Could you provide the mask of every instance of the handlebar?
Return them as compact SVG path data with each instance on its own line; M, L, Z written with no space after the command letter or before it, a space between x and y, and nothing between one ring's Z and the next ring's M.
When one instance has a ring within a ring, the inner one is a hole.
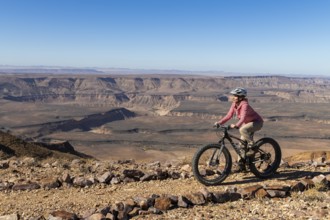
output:
M214 125L213 126L213 127L218 129L221 128L226 130L230 130L233 129L229 126L231 125L226 125L226 126L218 124Z

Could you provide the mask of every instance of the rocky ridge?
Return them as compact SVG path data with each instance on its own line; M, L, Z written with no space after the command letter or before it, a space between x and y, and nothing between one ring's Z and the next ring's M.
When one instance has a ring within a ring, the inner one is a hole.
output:
M0 130L0 158L3 159L9 158L14 156L19 157L24 157L28 156L36 159L57 158L64 158L72 160L79 158L91 158L90 156L77 151L74 148L68 141L62 142L55 142L51 143L35 142L27 141L15 136L10 134L9 131L4 131Z
M123 76L117 75L106 76L108 75L90 76L86 75L74 76L58 76L54 75L50 76L34 75L5 75L0 78L0 97L11 101L22 102L74 103L81 105L110 105L116 107L122 107L141 106L159 109L172 109L178 106L181 101L186 100L219 100L222 96L227 94L229 89L240 86L248 88L252 95L260 96L261 95L266 96L270 100L277 101L317 103L324 103L328 102L330 98L329 89L329 79L323 78L295 78L276 76L232 77L173 76L149 75L136 76L132 75Z
M67 160L52 159L42 160L31 157L13 158L0 161L0 190L1 198L0 219L162 219L181 218L185 216L189 219L218 219L222 214L232 219L244 218L249 219L257 219L261 217L268 219L291 218L303 219L307 216L311 219L327 219L330 215L329 195L330 179L329 170L330 162L326 152L312 161L302 162L283 162L278 174L273 179L265 180L256 179L249 173L232 173L222 185L213 187L205 187L194 180L190 165L186 163L171 161L165 163L155 162L137 163L133 160L109 161L102 161L81 159ZM263 210L259 209L264 206L273 206ZM195 210L199 210L199 215L195 216ZM282 211L273 212L275 208Z

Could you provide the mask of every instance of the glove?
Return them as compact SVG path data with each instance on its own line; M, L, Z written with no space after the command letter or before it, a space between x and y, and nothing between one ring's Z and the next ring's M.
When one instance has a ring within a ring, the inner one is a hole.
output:
M220 126L221 125L217 122L215 122L213 127L219 128Z

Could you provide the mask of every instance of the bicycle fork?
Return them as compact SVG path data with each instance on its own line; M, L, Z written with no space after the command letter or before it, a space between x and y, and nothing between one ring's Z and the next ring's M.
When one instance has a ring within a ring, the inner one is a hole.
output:
M224 147L224 144L223 143L219 143L221 144L220 149L215 149L212 154L212 155L209 160L208 163L209 166L214 166L219 164L219 159L221 154Z

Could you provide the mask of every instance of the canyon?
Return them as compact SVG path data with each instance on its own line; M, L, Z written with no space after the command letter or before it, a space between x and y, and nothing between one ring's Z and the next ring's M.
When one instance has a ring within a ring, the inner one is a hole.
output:
M0 77L0 125L3 130L9 130L23 139L38 142L67 141L80 151L100 159L121 158L127 150L133 158L151 159L155 157L189 157L197 147L217 140L212 127L214 121L225 115L230 105L229 91L237 86L247 88L249 102L264 118L266 122L262 131L258 132L257 137L272 136L280 142L284 152L289 156L295 152L317 148L321 150L328 148L330 120L328 112L330 97L330 79L325 77L250 76L214 76L179 74L101 74L97 71L89 74L77 74L78 71L69 74L21 73L2 73Z

